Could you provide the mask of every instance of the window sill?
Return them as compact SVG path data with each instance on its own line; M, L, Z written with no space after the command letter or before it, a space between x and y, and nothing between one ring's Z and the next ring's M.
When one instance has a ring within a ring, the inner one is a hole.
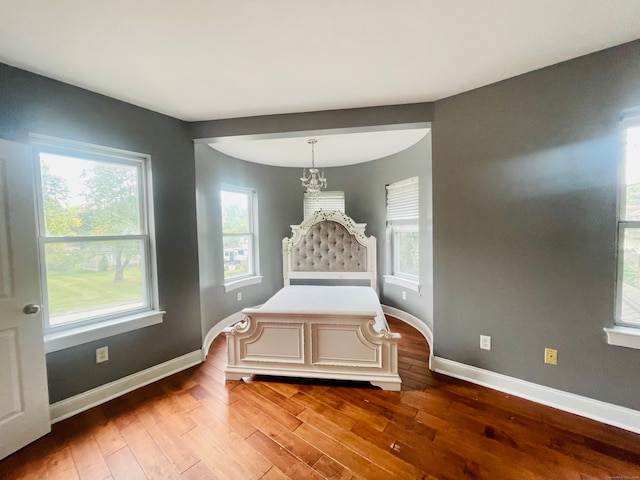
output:
M247 286L255 284L258 284L262 282L263 276L255 276L251 277L245 278L238 280L229 282L224 285L224 289L225 293Z
M610 345L620 346L629 348L640 349L640 329L620 326L615 326L612 328L603 328L607 336L607 343Z
M421 286L418 282L411 280L392 275L383 275L384 281L386 283L397 285L420 293Z
M97 340L157 324L162 323L165 311L151 310L140 313L129 315L98 323L80 326L53 333L45 334L44 340L45 346L45 353L49 353Z

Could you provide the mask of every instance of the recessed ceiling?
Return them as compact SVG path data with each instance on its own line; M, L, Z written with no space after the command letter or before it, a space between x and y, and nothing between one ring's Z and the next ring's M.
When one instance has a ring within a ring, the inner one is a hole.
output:
M311 138L316 139L315 152L315 165L320 168L339 166L361 163L389 156L411 147L423 138L429 132L428 128L360 132L333 134L315 134L283 138L243 139L226 138L208 144L213 148L229 156L257 163L283 167L309 167L311 163L311 147L307 141Z
M348 0L301 1L297 0L184 0L178 1L134 0L89 1L85 0L0 0L0 61L188 121L432 101L605 48L640 38L640 0L455 0Z

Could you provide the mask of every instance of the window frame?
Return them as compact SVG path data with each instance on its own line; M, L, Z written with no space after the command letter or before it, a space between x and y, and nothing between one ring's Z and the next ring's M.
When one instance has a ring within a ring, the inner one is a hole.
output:
M399 260L400 254L398 237L400 233L417 232L419 237L419 200L420 196L419 189L419 177L416 176L392 183L386 186L386 227L389 259L388 266L391 274L383 276L385 283L397 285L420 293L421 288L419 270L417 275L404 272L399 267ZM413 197L408 205L404 202L394 201L394 205L389 206L390 192L394 189L404 189ZM415 185L415 191L412 190ZM406 205L398 205L404 203Z
M640 229L640 220L627 220L624 216L626 209L627 185L626 186L627 144L627 137L629 129L636 128L640 128L640 111L637 116L624 118L621 124L621 137L622 152L618 175L618 197L617 220L617 262L616 281L615 324L622 327L635 328L640 329L640 324L629 323L622 320L623 290L625 252L624 250L625 232L629 229Z
M614 316L613 326L604 328L608 344L617 346L640 349L640 325L622 321L621 312L623 302L624 264L625 257L624 247L625 233L627 229L640 228L640 220L627 220L623 218L626 206L626 191L627 137L629 128L640 128L640 107L624 111L620 122L619 139L620 151L617 175L617 210L616 214L617 228L615 293Z
M399 248L400 241L398 237L400 233L418 233L419 238L419 226L417 222L391 226L392 238L392 274L393 276L417 283L419 283L419 275L415 275L405 272L400 269L400 246Z
M38 232L39 264L42 301L43 322L45 337L45 349L47 353L156 324L161 323L165 312L159 310L154 228L153 217L153 198L151 184L151 155L31 133L29 137L34 156L34 188L36 200L36 217ZM138 234L114 235L67 236L48 235L46 230L40 153L64 156L109 164L134 166L137 170L138 178L138 214L140 229ZM45 253L46 245L82 242L102 242L103 241L136 240L141 242L141 269L144 305L129 309L107 314L88 316L80 320L68 322L61 325L51 325L50 321L46 258Z
M263 277L260 274L259 249L258 222L258 205L257 192L255 188L238 186L226 184L221 184L219 193L220 197L221 233L222 245L223 283L225 292L229 292L245 286L261 283ZM248 219L249 232L237 233L225 233L222 218L222 192L226 192L245 195L249 198L247 203L249 208ZM249 236L249 273L227 278L224 272L224 243L225 238L231 236Z

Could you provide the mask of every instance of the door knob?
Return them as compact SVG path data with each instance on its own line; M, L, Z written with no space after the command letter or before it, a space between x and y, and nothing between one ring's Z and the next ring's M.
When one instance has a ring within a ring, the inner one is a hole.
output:
M26 314L35 314L39 312L40 310L40 306L35 304L28 304L23 308L23 312Z

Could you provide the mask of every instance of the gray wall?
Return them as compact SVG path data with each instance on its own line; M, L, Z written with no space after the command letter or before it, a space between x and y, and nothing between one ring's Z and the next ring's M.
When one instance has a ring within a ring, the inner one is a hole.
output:
M346 212L357 222L367 223L366 234L377 237L378 247L377 255L380 297L382 303L402 310L415 316L433 328L433 308L432 287L433 283L431 161L431 133L412 147L397 154L367 163L344 167L327 169L326 173L329 183L329 190L345 191ZM420 281L423 287L420 293L395 285L384 283L382 276L391 273L390 262L390 247L386 232L386 185L409 178L419 175L420 181ZM402 291L406 291L407 296L406 300L402 300Z
M55 402L198 349L202 344L200 324L196 231L194 150L184 122L14 68L0 64L0 138L25 143L30 132L150 154L152 161L160 308L167 311L162 324L48 354L47 360L50 400ZM95 348L109 345L109 362L95 365Z
M219 321L243 308L261 304L283 286L281 240L291 232L290 224L300 223L302 217L303 191L299 178L301 172L297 169L273 167L256 164L229 157L204 144L195 144L198 239L200 274L202 329L204 336ZM222 246L222 225L219 193L221 184L251 188L257 190L258 204L260 274L264 276L262 283L248 286L225 293L224 288ZM237 292L242 292L242 301L237 300Z
M616 171L621 152L618 122L623 109L640 105L640 41L579 58L437 102L433 124L435 355L540 384L640 410L637 378L640 365L640 351L607 345L602 328L613 324L616 253ZM559 366L543 365L544 347L558 348ZM492 335L493 351L479 350L479 334Z

